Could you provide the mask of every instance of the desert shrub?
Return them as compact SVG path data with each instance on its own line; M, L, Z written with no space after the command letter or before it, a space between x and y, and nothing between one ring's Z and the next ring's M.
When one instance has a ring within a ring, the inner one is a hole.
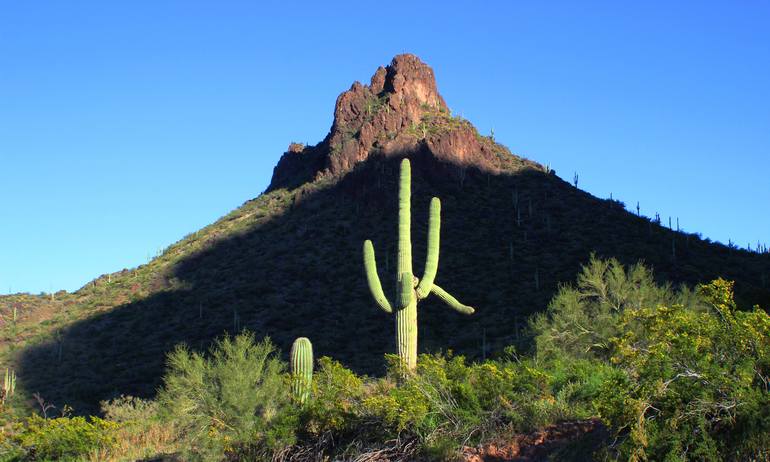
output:
M463 356L443 355L420 355L416 371L396 387L397 380L403 373L396 357L390 357L389 381L380 381L373 392L364 399L364 411L381 422L388 438L406 433L416 436L427 453L445 453L451 449L456 453L464 445L481 443L515 431L527 431L552 423L559 418L573 418L574 414L569 407L574 390L562 394L560 402L552 393L549 375L535 367L531 361L499 360L467 364Z
M463 356L454 356L450 353L435 355L424 354L419 357L416 370L412 373L405 373L398 357L394 355L388 355L386 359L388 363L388 379L379 382L374 392L364 400L365 412L379 419L392 437L406 431L415 435L425 442L449 436L472 433L484 418L484 411L478 391L474 388L473 377L473 368L467 364Z
M172 422L164 422L158 415L158 403L154 400L147 400L129 396L121 396L112 400L101 402L101 410L107 420L118 423L120 427L116 434L117 443L107 454L103 451L91 455L91 460L143 460L159 454L173 453L177 450L176 441L177 432L175 426Z
M311 398L306 405L302 413L303 423L302 427L306 432L316 435L326 432L345 433L356 430L356 423L360 420L361 404L365 391L363 379L337 362L327 357L323 357L318 360L318 364L313 377Z
M548 375L552 398L534 399L524 407L530 422L557 420L567 415L582 417L600 414L613 428L618 438L607 454L612 458L635 460L746 460L767 458L770 422L770 324L767 313L757 308L752 311L739 311L733 300L732 283L719 279L692 291L684 288L674 291L667 286L655 283L649 270L639 264L627 269L614 260L603 261L593 258L579 276L576 286L562 286L545 313L535 316L530 325L535 340L537 369Z
M0 434L0 461L5 462L19 461L23 460L27 453L18 440L17 433L21 429L22 425L20 422L14 422L16 423L4 425Z
M26 460L54 460L58 461L79 460L91 453L100 450L108 450L116 444L115 435L119 424L103 420L97 417L63 417L52 419L47 419L34 415L25 422L24 427L17 436L18 444L27 451Z
M620 333L620 317L624 310L646 306L669 305L679 301L685 301L689 304L697 302L685 288L675 293L669 286L656 284L651 271L642 264L637 264L627 269L615 259L602 260L593 256L578 276L576 285L561 286L545 312L533 316L530 326L535 342L537 358L544 361L555 359L574 358L590 359L595 358L607 359L611 355L609 340Z
M275 348L268 339L256 343L253 334L245 332L233 338L227 336L217 341L211 348L207 357L181 346L168 355L168 372L163 379L163 386L158 395L161 415L167 421L173 421L177 426L185 453L186 460L220 460L227 453L251 453L255 451L267 451L293 442L296 421L292 415L285 366L279 359Z
M634 460L723 460L732 458L736 453L755 454L769 454L767 431L770 426L770 392L768 377L770 373L770 316L758 308L750 312L737 311L732 294L732 282L717 280L700 288L699 292L712 308L709 312L688 309L680 305L631 308L622 315L621 334L612 339L613 353L611 360L623 374L604 384L598 400L600 413L616 428L620 444L616 447L619 458Z
M142 424L153 420L157 417L158 405L156 401L147 400L131 396L126 396L122 395L117 398L107 401L102 401L100 406L102 413L107 420L127 425L134 424Z
M604 384L618 375L618 371L607 362L594 360L580 359L555 360L543 365L544 372L549 375L549 385L558 401L562 400L568 402L573 418L587 418L598 414L595 400L599 395Z

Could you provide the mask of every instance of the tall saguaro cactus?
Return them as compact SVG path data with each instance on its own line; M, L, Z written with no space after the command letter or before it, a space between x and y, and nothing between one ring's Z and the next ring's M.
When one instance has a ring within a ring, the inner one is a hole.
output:
M310 395L313 373L313 356L312 345L309 339L304 337L300 337L295 340L290 351L291 368L292 392L295 401L300 404L304 404Z
M364 263L369 289L379 307L387 313L392 313L395 309L397 351L404 365L411 371L416 367L417 353L417 303L431 293L435 294L452 308L464 314L472 314L474 309L461 303L448 293L434 283L438 265L440 241L440 199L433 197L430 204L427 254L424 273L421 279L415 277L412 270L411 237L411 167L408 159L403 159L400 166L398 239L397 278L395 303L391 303L385 295L378 275L373 245L369 239L365 241L363 247Z

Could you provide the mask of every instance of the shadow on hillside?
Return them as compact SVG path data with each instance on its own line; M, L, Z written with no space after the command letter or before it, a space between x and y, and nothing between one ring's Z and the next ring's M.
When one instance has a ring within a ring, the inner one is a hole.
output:
M141 300L127 303L71 325L62 334L61 339L28 348L20 354L19 377L28 392L39 392L48 402L73 405L78 413L96 412L99 401L123 394L150 397L160 384L166 354L181 342L201 351L220 335L246 328L260 336L269 335L284 352L298 335L311 338L317 356L329 355L360 372L375 374L382 372L382 354L394 351L393 318L380 311L371 300L365 283L360 253L363 240L373 239L383 282L392 281L395 258L397 159L371 159L327 189L295 191L291 208L243 234L220 239L206 250L186 257L154 283L161 287L172 279L180 280L184 289L162 291ZM666 229L626 212L619 203L597 199L554 176L535 170L498 176L435 161L421 152L413 157L413 239L415 271L423 271L428 202L433 194L443 199L442 246L437 282L464 302L478 307L475 316L465 317L428 298L420 307L420 351L452 350L478 359L514 342L524 346L525 315L544 308L560 283L572 281L591 252L633 263L643 258L654 267L659 277L690 284L716 276L714 268L721 268L723 276L743 281L738 285L752 300L767 296L767 290L758 289L759 268L767 268L767 257L737 253ZM678 248L672 256L672 240Z

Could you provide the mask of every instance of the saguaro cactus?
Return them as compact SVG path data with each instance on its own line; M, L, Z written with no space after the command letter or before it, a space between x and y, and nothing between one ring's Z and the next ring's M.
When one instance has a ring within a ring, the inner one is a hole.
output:
M309 339L304 337L300 337L295 340L292 346L290 354L291 358L292 392L295 400L300 404L304 404L309 397L311 389L313 372L313 358L312 345Z
M432 293L436 295L452 308L464 314L472 314L474 309L461 303L448 293L434 283L438 265L440 241L440 200L435 197L431 199L429 217L428 245L424 276L419 280L412 272L411 238L411 213L410 209L411 195L411 167L408 159L403 159L400 168L397 279L395 303L391 303L384 294L377 270L373 243L369 240L365 241L363 247L364 263L369 289L379 307L387 313L392 313L395 308L397 353L408 370L412 370L416 367L417 353L417 303Z
M2 389L2 400L3 402L14 394L16 386L16 376L15 371L6 368Z

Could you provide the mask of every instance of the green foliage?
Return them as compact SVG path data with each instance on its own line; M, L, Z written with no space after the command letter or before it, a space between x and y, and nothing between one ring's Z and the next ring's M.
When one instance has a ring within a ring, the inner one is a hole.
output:
M560 288L544 313L535 314L530 324L535 339L537 358L544 360L567 357L576 358L608 358L610 354L609 340L620 333L620 318L625 309L662 304L669 305L678 301L694 302L685 288L676 293L670 287L656 285L651 271L641 264L637 264L627 269L615 259L602 260L593 256L579 274L576 286L567 285Z
M309 434L318 435L329 431L341 434L346 433L354 429L360 414L360 405L365 393L364 380L338 362L326 357L321 357L318 362L318 366L313 383L312 398L305 407L303 413L303 427Z
M378 418L392 437L406 431L418 436L426 445L453 441L457 449L461 443L485 441L502 432L526 432L560 420L580 417L569 406L573 394L577 394L582 384L566 379L559 389L553 387L552 376L535 368L532 363L508 360L488 361L468 365L462 356L442 355L421 355L416 370L398 387L392 386L392 382L381 382L376 391L364 400L365 412ZM404 374L399 359L391 356L389 374L394 380ZM570 392L560 394L564 389Z
M118 424L103 420L97 417L64 417L52 419L46 419L36 415L27 419L23 428L17 436L17 443L27 452L26 460L64 461L71 460L79 460L94 451L109 449L116 444L115 432L118 428Z
M250 446L261 444L270 449L291 443L293 436L290 412L290 396L284 371L285 365L278 359L275 348L268 338L256 344L253 334L245 332L233 338L227 336L217 342L209 351L209 358L180 346L168 356L168 371L164 377L164 385L158 397L162 415L179 426L180 434L184 441L185 455L189 460L220 460L226 452L246 451Z
M109 401L105 401L101 403L101 409L105 419L124 425L130 425L147 422L156 418L158 411L158 403L155 401L143 399L131 396L121 396Z
M363 247L363 257L366 277L371 294L381 309L389 313L396 309L396 343L399 357L409 371L413 371L416 367L418 330L417 321L417 303L431 293L435 294L452 308L464 314L472 314L474 309L461 303L434 283L438 266L440 242L440 219L441 204L437 197L432 198L430 205L426 259L423 277L419 279L413 274L412 263L411 224L411 168L409 160L405 158L401 162L399 184L398 244L397 283L396 303L390 302L384 294L377 270L373 244L369 239L365 241Z
M560 372L558 384L554 376L537 369L532 362L507 359L468 364L463 356L443 355L421 355L415 370L410 373L397 355L387 355L389 365L386 377L378 379L360 377L330 358L320 358L314 378L313 395L300 412L299 443L318 450L318 441L335 441L336 447L326 447L329 455L349 454L350 448L376 447L394 439L415 439L424 457L457 457L460 447L488 441L513 432L528 432L563 419L574 419L592 415L587 406L576 405L580 401L590 403L598 386L588 378L602 375L609 366L582 364L572 370Z
M313 372L313 354L312 345L309 339L302 337L296 339L292 346L290 354L290 360L293 397L297 403L304 404L310 396L312 384Z
M770 349L770 316L758 309L748 312L737 311L732 294L732 283L720 279L700 287L699 292L713 310L706 312L695 311L679 305L635 308L627 310L622 317L622 334L612 339L614 353L611 360L626 373L627 379L618 382L615 389L605 389L602 396L604 414L617 429L628 429L628 437L619 448L622 456L640 460L722 460L747 443L760 441L770 427L770 397L768 385Z
M562 287L545 314L536 316L530 325L536 340L538 366L554 374L553 386L558 387L567 365L595 364L609 360L612 366L598 374L571 374L582 390L577 394L564 387L574 398L569 407L575 412L580 405L588 415L601 415L615 430L618 440L608 453L608 457L624 460L721 460L743 453L740 459L767 458L770 446L767 436L770 422L770 318L763 310L739 311L734 301L732 283L721 279L699 286L695 292L684 289L674 292L667 286L655 285L650 271L639 264L627 270L615 260L603 261L592 258L579 277L577 287Z

